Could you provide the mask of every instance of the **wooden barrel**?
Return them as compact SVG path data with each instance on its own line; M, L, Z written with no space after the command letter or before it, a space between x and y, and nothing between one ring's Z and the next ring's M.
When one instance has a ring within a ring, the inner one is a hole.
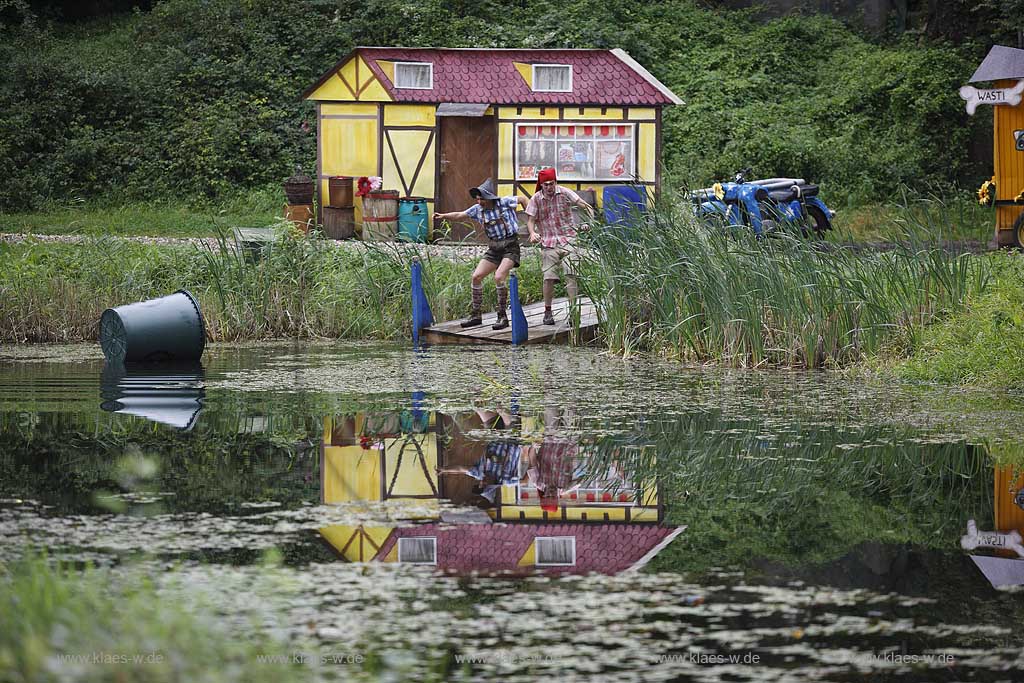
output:
M398 191L392 189L368 193L363 199L363 216L362 237L363 241L394 241L397 236Z
M348 176L335 176L329 178L328 184L329 194L329 206L339 208L349 208L353 207L353 178Z
M354 208L344 208L329 206L323 208L323 222L324 232L327 237L338 240L347 239L354 237L355 229Z
M313 206L310 204L303 204L293 205L289 204L285 206L285 219L293 223L297 229L307 233L314 222L314 217Z

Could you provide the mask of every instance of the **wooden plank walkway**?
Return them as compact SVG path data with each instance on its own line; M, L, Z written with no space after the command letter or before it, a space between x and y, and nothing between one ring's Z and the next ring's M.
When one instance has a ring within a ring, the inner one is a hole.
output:
M442 323L423 329L421 333L421 341L430 344L511 344L511 326L499 331L492 330L490 326L496 322L496 313L492 311L483 315L482 325L463 329L460 324L465 318ZM527 305L523 307L529 330L526 344L560 343L568 340L570 333L570 325L567 319L569 306L568 298L553 299L552 309L556 322L554 326L542 325L544 307L542 301ZM598 325L598 318L596 308L588 298L581 296L580 341L589 341L596 337Z

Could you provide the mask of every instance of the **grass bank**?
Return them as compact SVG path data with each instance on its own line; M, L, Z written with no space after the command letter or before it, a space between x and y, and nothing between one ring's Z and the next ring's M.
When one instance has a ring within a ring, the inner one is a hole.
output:
M924 328L912 339L893 339L868 367L872 372L913 380L999 389L1014 389L1024 385L1024 347L1020 342L1024 329L1024 261L1019 254L1007 252L989 255L986 259L992 274L990 286L967 297L962 308Z
M299 238L282 226L281 237L258 261L247 259L232 241L222 237L219 247L139 244L106 237L90 238L79 244L24 242L0 245L0 342L68 342L97 340L98 319L105 308L162 296L185 287L199 299L211 341L281 338L400 339L410 337L410 259L418 253L424 264L424 284L436 318L442 320L467 315L470 304L470 275L479 257L455 261L437 257L427 248L388 244L333 245L323 240ZM538 300L541 295L539 254L528 252L518 272L523 300ZM485 287L485 309L496 305L493 283Z
M280 186L267 188L216 201L169 199L150 201L69 201L49 204L35 211L0 213L0 232L9 233L60 235L183 237L198 237L215 236L220 231L229 231L234 227L260 227L273 224L283 216L284 196Z

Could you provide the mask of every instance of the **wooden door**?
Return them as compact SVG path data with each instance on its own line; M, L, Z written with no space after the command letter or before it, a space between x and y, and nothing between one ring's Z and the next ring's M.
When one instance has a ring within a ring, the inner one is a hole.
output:
M497 144L495 122L493 116L473 117L446 117L440 117L440 131L439 188L437 195L437 211L442 212L462 211L476 202L470 196L468 190L480 184L489 177L495 181L496 152ZM482 239L482 231L476 230L470 225L452 222L451 226L450 239L460 240L468 237ZM442 225L436 225L434 230L442 230Z

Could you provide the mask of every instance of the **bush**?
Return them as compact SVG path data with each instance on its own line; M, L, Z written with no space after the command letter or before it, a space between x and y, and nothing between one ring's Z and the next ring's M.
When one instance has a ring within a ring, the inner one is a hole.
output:
M944 43L869 44L841 24L826 17L789 17L763 24L749 12L711 11L691 2L634 2L630 0L574 0L555 6L537 0L460 2L384 0L368 5L339 0L297 0L288 4L264 0L165 0L149 11L83 25L44 27L35 21L0 23L0 171L7 181L0 188L0 209L30 209L51 200L112 196L125 198L220 197L285 179L298 164L311 171L315 156L314 111L299 95L354 45L427 45L493 47L623 47L686 101L686 106L669 108L665 114L664 156L669 184L704 184L750 165L758 175L797 175L825 183L832 198L883 199L895 183L924 184L960 180L973 187L979 174L969 164L967 143L972 135L984 135L987 117L966 117L956 91L983 55L983 45L956 49Z

